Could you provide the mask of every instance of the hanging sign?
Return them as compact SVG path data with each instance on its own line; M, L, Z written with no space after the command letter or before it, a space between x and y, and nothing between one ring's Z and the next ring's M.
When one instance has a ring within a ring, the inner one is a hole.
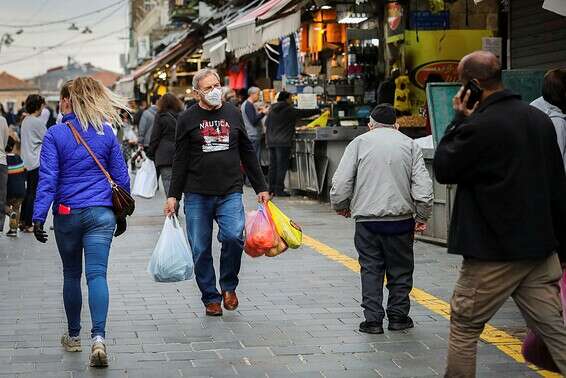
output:
M386 4L387 26L386 24L387 36L387 43L395 42L404 39L404 34L405 28L404 21L404 10L402 6L399 2L390 2Z

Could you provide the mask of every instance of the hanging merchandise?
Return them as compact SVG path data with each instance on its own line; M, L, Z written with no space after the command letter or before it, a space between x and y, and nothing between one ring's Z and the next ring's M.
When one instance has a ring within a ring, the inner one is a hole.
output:
M325 30L324 28L324 24L320 23L314 23L309 26L308 35L308 48L309 52L313 53L317 53L323 50L323 38Z
M310 52L309 47L309 26L307 25L303 25L300 30L301 35L300 38L300 52L302 53L306 53Z
M277 71L276 80L282 80L282 78L285 74L285 60L283 57L283 49L281 41L280 42L278 47L279 55L279 63Z
M329 43L339 44L343 44L347 43L347 24L334 24L330 23L332 24L327 24L326 29L326 42Z
M241 62L237 65L232 65L229 70L228 73L229 84L230 88L236 90L243 89L247 88L247 83L246 62Z
M395 90L394 107L396 111L403 115L407 115L410 114L410 100L409 98L410 94L409 85L410 81L408 76L402 75L395 80L395 84L396 88Z
M295 77L299 75L298 59L296 42L294 35L290 35L292 36L285 37L281 40L283 55L285 74L288 77Z

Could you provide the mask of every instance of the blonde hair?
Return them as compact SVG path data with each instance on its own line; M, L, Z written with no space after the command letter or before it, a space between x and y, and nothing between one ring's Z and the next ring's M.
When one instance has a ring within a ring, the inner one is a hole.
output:
M68 90L73 110L84 130L88 129L89 124L93 126L98 133L102 133L104 129L104 124L109 123L116 126L121 126L123 121L120 115L120 109L130 112L126 99L116 94L104 86L100 81L88 76L76 78L69 82L65 83L62 92Z

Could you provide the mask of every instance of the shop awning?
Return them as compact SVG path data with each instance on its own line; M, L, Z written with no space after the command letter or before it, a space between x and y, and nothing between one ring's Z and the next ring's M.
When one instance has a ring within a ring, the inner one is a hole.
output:
M248 54L261 48L266 41L282 37L297 31L300 26L300 9L295 12L287 13L282 11L296 1L294 0L270 0L265 3L253 9L239 17L227 26L227 39L228 45L237 57ZM256 22L260 24L262 20L272 20L262 25L258 26ZM280 14L281 18L276 17Z
M181 57L188 53L192 48L196 47L197 41L193 35L194 30L190 30L186 32L173 43L158 54L151 60L145 63L128 75L118 81L117 86L124 87L126 82L131 82L151 72L156 69Z
M210 60L210 66L214 67L220 65L225 61L226 57L226 51L227 39L220 37L216 37L204 42L203 45L203 49L202 60Z

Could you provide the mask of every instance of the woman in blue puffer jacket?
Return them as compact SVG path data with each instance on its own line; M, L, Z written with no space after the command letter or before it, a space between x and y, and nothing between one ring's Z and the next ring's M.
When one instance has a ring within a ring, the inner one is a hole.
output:
M118 236L126 230L126 219L116 219L112 207L112 191L107 179L84 147L76 141L69 125L76 129L106 169L116 184L129 191L130 185L127 167L121 153L119 144L109 123L121 125L119 109L127 109L126 102L106 88L98 81L89 77L79 77L65 84L61 91L60 105L64 121L50 128L44 138L40 159L39 183L33 217L35 237L41 242L47 242L47 233L42 229L49 209L53 204L55 238L62 261L64 278L63 297L68 323L68 333L62 337L61 342L66 351L81 351L80 332L82 258L84 254L92 327L91 331L92 343L90 365L96 367L106 367L108 363L104 338L109 299L106 276L109 253L113 235Z

